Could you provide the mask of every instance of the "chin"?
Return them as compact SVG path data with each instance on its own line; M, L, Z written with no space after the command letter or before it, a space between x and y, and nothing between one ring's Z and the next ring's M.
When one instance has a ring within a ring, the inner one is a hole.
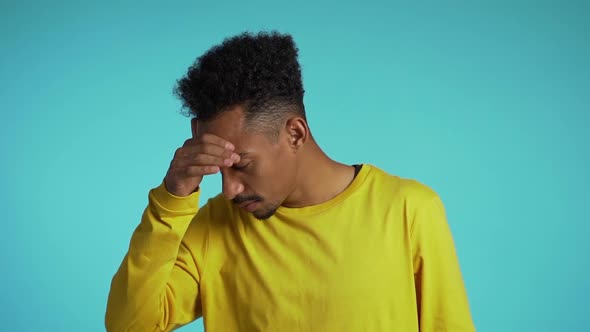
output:
M265 220L269 218L274 215L278 207L270 207L272 208L264 209L265 210L260 209L253 212L254 217L260 220Z

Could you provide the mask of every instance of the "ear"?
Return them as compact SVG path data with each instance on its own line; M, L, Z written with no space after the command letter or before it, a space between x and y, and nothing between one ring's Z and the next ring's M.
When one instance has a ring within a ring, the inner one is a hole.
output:
M298 149L306 142L310 135L308 126L306 122L303 118L299 117L295 117L290 119L286 122L286 128L288 139L289 140L288 144L295 149Z
M191 125L192 137L193 139L197 138L198 128L198 122L197 118L192 118L191 121Z

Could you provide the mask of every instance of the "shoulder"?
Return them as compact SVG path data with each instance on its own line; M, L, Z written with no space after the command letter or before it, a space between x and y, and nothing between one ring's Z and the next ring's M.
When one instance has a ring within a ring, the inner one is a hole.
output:
M416 179L410 178L405 178L398 175L391 174L375 166L371 166L369 178L374 191L379 195L373 195L373 201L381 201L383 205L388 207L393 210L402 211L403 218L407 223L410 230L410 234L414 232L416 220L423 220L423 224L428 224L431 228L431 224L438 220L439 221L445 218L444 206L437 192L430 186Z
M417 179L402 177L398 175L390 173L376 166L369 164L369 173L367 177L369 184L384 195L393 198L404 201L409 201L417 203L430 200L434 198L438 198L438 194L433 188Z

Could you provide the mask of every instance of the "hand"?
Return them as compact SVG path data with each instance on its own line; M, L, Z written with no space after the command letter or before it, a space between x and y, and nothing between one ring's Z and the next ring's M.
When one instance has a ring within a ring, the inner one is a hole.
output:
M204 134L196 139L194 134L193 138L186 140L181 148L177 149L172 160L164 180L166 189L173 195L184 197L189 195L197 190L201 182L204 175L214 174L218 172L221 167L231 167L234 163L238 163L240 159L239 155L233 152L235 148L233 144L217 136L210 134Z

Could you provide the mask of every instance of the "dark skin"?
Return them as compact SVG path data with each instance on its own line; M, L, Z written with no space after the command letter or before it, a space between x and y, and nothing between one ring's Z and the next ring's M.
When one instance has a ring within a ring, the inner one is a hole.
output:
M204 175L221 172L223 181L223 193L225 197L251 212L257 219L266 219L273 215L279 206L294 207L301 207L319 204L329 200L339 194L350 184L354 177L354 167L339 163L330 159L319 147L311 135L306 121L302 117L294 116L287 119L276 140L263 133L254 131L246 126L243 110L239 105L223 113L208 122L202 122L192 119L191 123L193 138L186 141L184 146L178 150L165 179L166 188L173 194L179 196L186 196L196 190Z

